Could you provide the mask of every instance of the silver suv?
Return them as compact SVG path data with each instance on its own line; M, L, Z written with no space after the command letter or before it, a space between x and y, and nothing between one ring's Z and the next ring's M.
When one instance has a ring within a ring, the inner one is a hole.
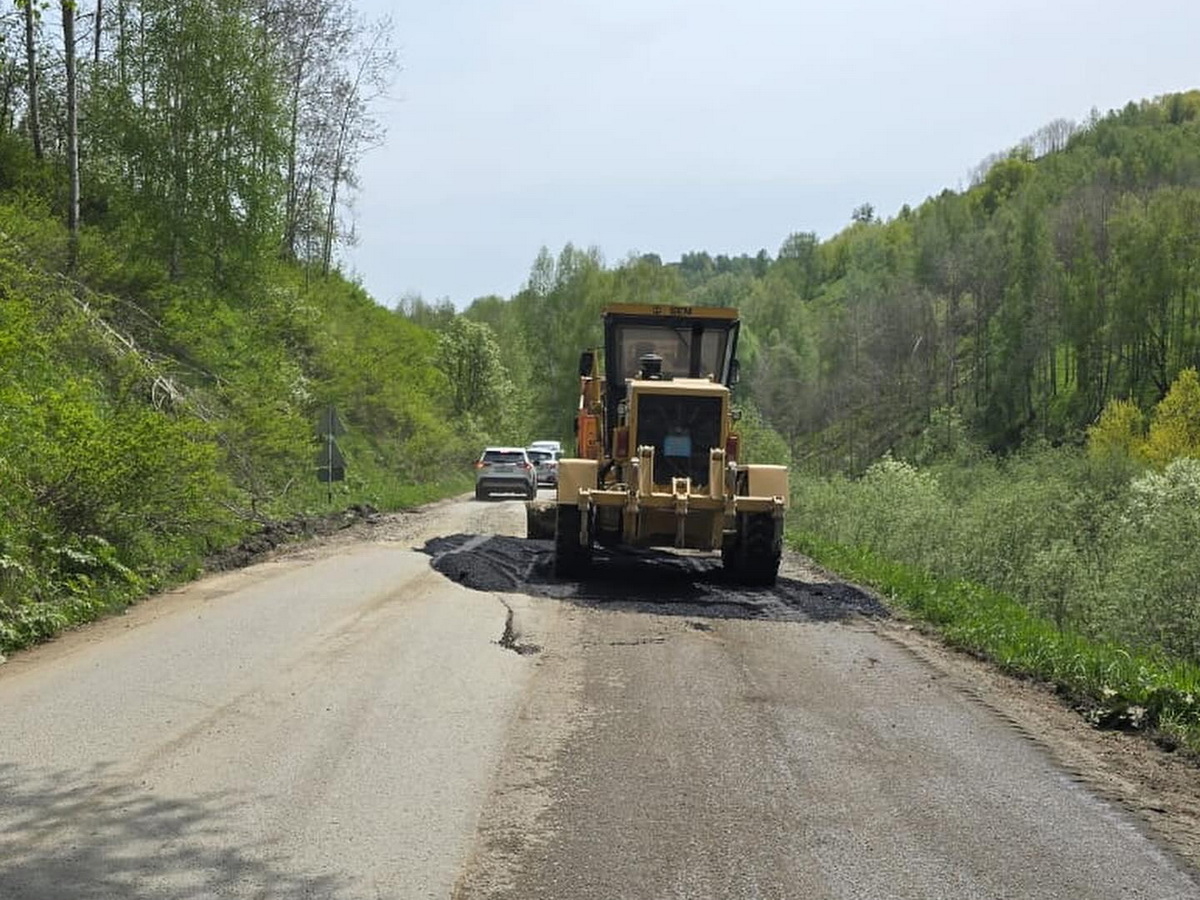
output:
M475 497L479 500L486 499L495 493L519 494L527 499L536 497L537 485L536 469L523 447L489 447L484 450L479 460L475 463L476 477Z
M532 447L526 448L527 454L535 466L538 485L549 485L556 486L558 479L558 455L554 450Z

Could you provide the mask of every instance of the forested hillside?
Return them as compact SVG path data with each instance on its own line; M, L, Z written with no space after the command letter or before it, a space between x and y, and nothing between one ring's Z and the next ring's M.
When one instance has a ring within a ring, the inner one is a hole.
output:
M808 231L784 236L776 255L714 256L700 249L667 263L651 252L607 265L597 251L567 246L555 257L544 248L534 262L526 288L514 297L477 299L465 315L494 329L517 384L528 384L538 428L561 435L569 428L577 350L600 342L598 312L606 303L627 301L739 306L744 313L743 395L788 442L799 463L815 470L860 472L888 450L907 448L942 411L951 411L991 450L1007 454L1035 438L1078 444L1109 400L1126 397L1147 410L1164 396L1178 372L1200 362L1200 91L1136 103L1078 125L1059 120L980 166L972 185L882 217L867 203L855 210L846 229L824 241ZM436 324L436 309L411 310L416 319ZM524 370L529 349L535 350L532 371Z
M116 4L16 4L0 15L0 478L0 650L22 645L196 571L204 557L272 519L327 512L356 503L396 506L467 486L464 474L445 460L462 460L485 438L475 420L446 415L458 392L448 364L454 354L435 334L382 307L337 272L337 249L349 232L344 212L360 155L381 137L371 103L390 80L396 59L387 23L364 23L347 0L238 0L181 4L132 0ZM337 438L347 478L330 486L317 480L318 420L331 404L347 430Z

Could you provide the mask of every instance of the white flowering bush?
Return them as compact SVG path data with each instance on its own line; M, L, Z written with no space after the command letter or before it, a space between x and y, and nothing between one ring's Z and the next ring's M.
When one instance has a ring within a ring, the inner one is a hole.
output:
M968 579L1010 596L1060 628L1146 650L1160 649L1180 658L1200 660L1200 459L1178 458L1159 471L1143 471L1129 483L1116 486L1075 449L1038 448L1002 462L992 461L963 465L952 461L927 470L887 456L858 478L799 479L793 505L793 524L809 534L849 547L859 547L943 577Z
M1112 542L1112 566L1105 580L1102 602L1107 630L1137 635L1145 642L1159 645L1178 655L1200 659L1200 459L1180 458L1170 462L1162 472L1148 472L1132 481L1126 508L1119 517Z
M793 521L802 529L846 545L864 547L900 559L925 560L944 542L946 533L952 528L952 512L933 473L920 470L906 462L887 456L869 468L860 479L851 479L840 476L828 479L798 478L793 497Z
M1131 481L1127 518L1136 527L1153 529L1178 526L1181 516L1187 521L1200 522L1200 459L1184 457L1171 461L1162 472L1149 471Z

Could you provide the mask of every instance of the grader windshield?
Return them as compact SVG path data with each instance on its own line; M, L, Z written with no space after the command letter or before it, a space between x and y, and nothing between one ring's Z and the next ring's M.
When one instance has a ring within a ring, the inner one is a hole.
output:
M732 372L732 361L736 348L737 320L728 315L732 310L709 308L670 307L662 315L650 311L660 308L647 306L646 312L611 309L606 314L606 372L610 390L615 388L621 394L626 380L639 377L642 357L652 353L662 359L661 376L665 378L710 378L728 386Z

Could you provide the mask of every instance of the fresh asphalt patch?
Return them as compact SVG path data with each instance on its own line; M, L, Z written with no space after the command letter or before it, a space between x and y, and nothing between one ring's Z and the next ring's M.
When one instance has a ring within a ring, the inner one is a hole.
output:
M596 547L590 572L581 579L564 579L553 574L553 541L497 536L458 534L429 540L421 550L432 558L432 568L465 587L486 592L519 593L555 598L581 605L669 615L796 621L841 621L854 616L887 617L889 611L874 597L845 583L808 583L780 575L773 587L746 587L727 577L718 559L653 550Z

